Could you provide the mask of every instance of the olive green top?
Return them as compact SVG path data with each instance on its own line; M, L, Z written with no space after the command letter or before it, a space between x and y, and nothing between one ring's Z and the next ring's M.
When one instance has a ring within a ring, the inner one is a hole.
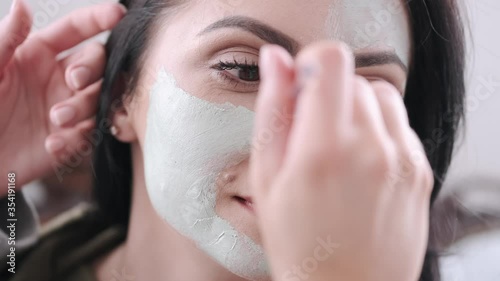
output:
M94 260L107 253L122 243L126 236L126 230L120 226L111 226L105 222L94 207L85 204L76 207L58 217L42 228L41 234L38 243L34 244L25 254L16 258L16 273L12 273L5 270L0 274L0 280L21 281L96 281L93 269L91 265Z

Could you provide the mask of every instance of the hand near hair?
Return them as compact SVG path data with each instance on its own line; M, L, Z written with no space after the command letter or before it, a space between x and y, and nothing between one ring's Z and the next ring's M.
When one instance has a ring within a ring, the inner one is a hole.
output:
M106 60L104 47L97 43L89 43L82 49L62 59L58 59L59 54L102 32L113 28L125 14L125 8L118 4L104 4L78 10L74 12L41 31L31 34L32 17L25 3L20 0L15 0L10 13L0 22L0 30L0 105L0 175L5 178L10 171L16 173L16 182L18 187L30 181L45 175L54 169L57 163L74 154L79 141L83 140L83 133L92 129L94 125L91 117L95 114L100 86ZM5 195L6 188L0 188L0 197Z
M433 175L419 139L409 125L406 110L401 96L395 88L386 82L370 82L355 74L352 53L341 43L318 43L302 51L294 62L287 52L276 46L266 47L261 56L261 86L259 94L254 144L250 167L255 209L264 246L273 274L273 281L302 280L319 281L334 280L359 281L416 281L420 275L427 244L430 195L433 185ZM301 88L295 89L295 79L300 80ZM277 118L288 114L288 119Z

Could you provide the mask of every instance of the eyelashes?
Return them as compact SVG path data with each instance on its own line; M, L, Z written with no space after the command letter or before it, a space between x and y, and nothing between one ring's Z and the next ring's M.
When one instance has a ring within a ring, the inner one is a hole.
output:
M233 57L233 61L225 61L221 60L216 64L210 67L218 71L218 75L225 81L233 84L235 88L241 86L248 88L252 88L256 89L260 80L259 65L255 62L248 62L245 57L244 62L240 62Z
M238 88L243 90L246 92L257 92L260 81L260 76L259 67L257 62L248 62L246 57L243 62L242 62L233 57L233 59L227 61L221 60L210 68L217 70L217 76L221 78L222 82L231 85L236 89ZM386 81L395 86L401 92L402 92L392 79L388 79L379 75L362 75L367 79L371 81L381 80L382 81Z

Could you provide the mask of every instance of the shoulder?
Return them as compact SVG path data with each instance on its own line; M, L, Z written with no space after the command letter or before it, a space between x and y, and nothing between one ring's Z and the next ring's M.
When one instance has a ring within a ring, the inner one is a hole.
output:
M39 240L17 263L16 273L7 275L11 281L38 280L42 281L57 280L66 280L70 275L72 280L91 280L88 269L86 265L100 256L108 252L123 242L126 235L126 229L120 226L110 225L103 217L96 208L88 204L82 204L57 217L42 228ZM81 277L75 279L75 274Z

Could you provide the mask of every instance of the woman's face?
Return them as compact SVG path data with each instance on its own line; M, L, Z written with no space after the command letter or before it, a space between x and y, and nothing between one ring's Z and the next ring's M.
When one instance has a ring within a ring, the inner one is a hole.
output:
M322 40L342 40L351 47L356 57L357 73L371 79L385 79L404 92L411 49L410 30L405 7L401 0L252 0L192 0L174 13L161 18L147 56L139 87L127 109L131 126L137 138L133 145L143 155L146 184L152 204L162 218L184 235L198 243L199 247L235 274L251 279L261 279L268 274L259 244L259 236L251 204L251 191L248 185L248 162L255 103L259 86L258 64L260 47L269 43L282 45L293 55L311 43Z

